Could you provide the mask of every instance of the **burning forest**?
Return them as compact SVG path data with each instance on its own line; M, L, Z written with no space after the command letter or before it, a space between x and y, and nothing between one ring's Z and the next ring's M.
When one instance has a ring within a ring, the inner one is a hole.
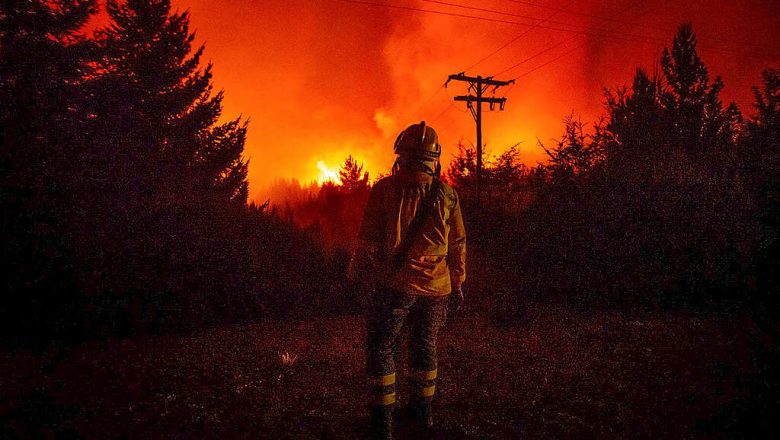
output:
M780 172L780 30L772 1L644 2L361 0L234 2L195 0L23 0L0 5L0 206L3 293L0 302L0 438L775 438L778 432L779 308L777 179Z

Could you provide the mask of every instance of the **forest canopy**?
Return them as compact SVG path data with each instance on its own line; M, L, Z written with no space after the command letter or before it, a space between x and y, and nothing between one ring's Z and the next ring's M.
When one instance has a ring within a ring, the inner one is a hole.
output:
M223 92L214 90L211 64L202 62L204 46L195 46L187 12L175 12L167 0L109 0L105 5L110 22L90 35L84 29L98 8L95 0L5 1L0 8L0 116L3 130L0 163L0 208L4 291L0 305L1 337L8 342L46 341L54 338L77 339L191 328L200 325L320 313L355 313L363 294L346 283L345 272L372 180L357 159L347 156L336 181L290 191L293 182L279 187L297 197L260 204L248 203L247 160L243 155L249 121L221 119ZM444 176L461 195L471 249L503 275L490 281L495 288L477 295L483 307L511 320L527 298L555 298L593 306L696 307L718 304L767 310L777 306L777 197L780 70L767 69L755 91L755 105L745 113L734 104L721 102L722 80L711 74L698 54L695 30L684 24L660 57L660 70L654 75L638 69L629 87L610 88L605 94L606 115L591 128L572 115L564 120L562 138L545 148L549 161L534 167L524 165L516 145L496 157L486 157L480 196L475 193L476 152L466 145L444 147L457 155Z

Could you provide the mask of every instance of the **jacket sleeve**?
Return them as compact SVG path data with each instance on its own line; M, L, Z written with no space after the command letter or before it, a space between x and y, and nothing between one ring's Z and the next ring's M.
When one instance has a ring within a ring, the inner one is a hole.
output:
M448 238L448 251L447 260L450 272L451 280L451 286L453 290L460 289L462 284L466 278L466 235L458 196L453 189L454 199L454 205L449 219L450 227Z
M371 189L360 228L358 237L360 242L359 247L371 247L375 246L378 248L382 243L384 239L383 233L384 229L385 217L380 184L378 183Z
M380 265L380 253L384 237L384 230L385 216L381 191L379 184L375 184L370 193L358 235L358 242L348 268L348 276L353 279L367 281L366 278L373 278L372 274L376 272Z

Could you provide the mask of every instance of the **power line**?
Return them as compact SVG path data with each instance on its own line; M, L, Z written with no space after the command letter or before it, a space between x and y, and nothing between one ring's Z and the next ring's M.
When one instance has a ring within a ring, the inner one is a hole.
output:
M617 23L629 24L633 26L649 28L651 27L634 22L622 21L612 17L607 17L581 12L576 12L568 10L569 9L560 8L548 5L544 5L521 0L505 0L513 3L525 5L540 8L554 11L574 16L578 16L606 21L619 22ZM653 28L658 30L661 28Z
M478 65L485 61L505 48L514 43L531 32L538 27L537 25L541 24L558 14L558 12L553 12L553 13L537 22L534 26L530 27L526 30L479 60L463 70L463 71L467 71L472 69Z
M540 51L534 54L501 71L495 74L495 76L501 75L510 71L517 67L550 51L580 36L578 35L573 35L551 46L547 47Z
M448 101L448 104L454 109L461 113L467 113L470 111L467 109L461 110L454 106L453 101L453 97L451 97L447 92L447 88L445 85L443 88L447 97Z
M540 17L530 16L522 14L513 13L492 9L472 6L452 3L439 0L420 0L427 3L428 3L476 11L489 13L535 21L540 20ZM549 23L562 26L567 26L583 28L588 28L585 26L573 23L548 20Z
M571 32L581 34L590 34L585 30L578 30L531 24L508 20L450 12L399 5L384 3L379 3L362 0L337 0L342 2L381 7L403 10L447 16L490 22L517 25L526 27L530 27L534 26L539 28L563 32ZM626 41L637 42L637 40L629 38L623 38L620 36L614 36L594 34L590 33L592 35L618 39ZM463 6L461 5L453 5L456 6Z
M574 16L579 16L594 19L614 22L650 30L659 31L666 33L673 32L673 30L668 29L657 26L651 26L643 23L620 20L616 18L603 16L581 12L576 12L548 5L544 5L522 0L505 0L513 3L525 5L563 13ZM753 42L738 40L732 40L724 39L712 36L706 36L707 39L738 45L749 45L766 50L772 50L774 49Z
M534 72L555 62L569 55L579 49L585 46L585 43L581 43L560 55L514 78L514 80L527 76ZM516 67L524 62L544 53L548 52L554 48L559 46L575 38L577 36L573 36L554 45L523 61L500 73L503 73ZM623 15L633 8L636 5L632 3L631 4L617 13L616 15Z
M547 47L538 52L531 56L526 58L515 64L507 68L496 74L497 75L501 75L535 58L553 50L554 49L578 37L580 35L574 35L562 40L557 43ZM620 10L616 15L623 15L636 6L634 3L630 3L627 7Z
M433 123L437 121L439 119L450 110L454 106L449 105L445 107L443 111L442 111L433 118L430 122Z
M551 30L563 32L570 32L582 34L590 34L596 36L609 36L603 33L614 34L611 38L621 39L627 41L633 41L652 40L656 37L642 35L621 33L600 30L595 28L566 22L562 22L550 20L550 23L562 26L569 26L569 28L565 28L541 25L542 24L530 24L507 20L498 20L500 22L525 26L531 26ZM539 17L535 17L518 14L510 13L493 9L484 8L458 4L437 0L421 0L429 3L458 8L507 16L532 20L539 20ZM474 18L487 18L476 16L467 16ZM593 31L599 32L594 35ZM581 30L573 29L575 28L581 28Z
M583 47L585 44L579 44L571 49L556 57L538 66L537 66L530 70L514 78L516 80L525 77L538 70L557 61Z
M492 78L493 77L509 71L524 63L544 54L554 49L559 46L568 42L581 35L579 34L575 34L551 46L544 49L514 65L488 78ZM511 84L509 91L511 91L515 84L515 80L528 75L568 55L581 47L583 45L579 45L574 48L555 58L505 83ZM454 107L450 101L450 107L446 107L444 109L432 122L439 119L443 115L447 113L451 107ZM635 6L632 4L620 11L620 14L624 14ZM507 46L512 42L506 44L483 59L483 60ZM478 127L478 138L481 138L481 134ZM503 106L505 100L498 102ZM469 109L474 113L473 109L470 105ZM526 35L528 31L521 34ZM467 101L468 105L472 103ZM465 97L457 97L459 98L467 98ZM467 99L460 99L465 100Z
M580 31L573 29L564 29L547 26L538 26L543 28L565 32L574 32L605 37L610 36L617 39L622 39L626 41L666 43L666 40L653 36L612 31L565 22L554 21L550 20L549 23L565 26L569 26L584 29ZM451 3L440 0L421 0L425 2L464 9L526 19L535 20L539 17L532 17L525 15L512 13L491 9ZM739 54L726 48L716 47L710 48L702 48L703 50L718 51L722 53L733 54ZM635 24L618 21L616 22L630 25ZM524 23L515 23L521 25L532 26ZM622 36L628 38L619 38Z
M337 0L342 2L395 9L463 18L482 21L517 25L527 27L533 26L544 29L588 35L596 37L609 38L625 41L650 44L665 43L667 41L658 38L632 34L613 32L594 32L595 28L583 27L584 30L579 30L541 25L535 25L509 20L464 14L406 6L384 3L379 3L362 0ZM766 58L766 55L759 55L742 52L729 51L725 49L700 46L700 50L757 58ZM462 5L450 4L456 7L465 7ZM499 11L494 11L494 13L503 14Z
M476 164L476 181L477 199L480 200L480 192L482 168L483 163L482 158L482 104L485 103L489 105L489 109L492 110L497 106L503 111L507 97L483 96L492 87L493 95L498 88L513 84L514 80L506 81L496 80L491 77L474 76L468 76L461 72L461 73L449 75L445 87L451 81L458 81L467 83L469 86L469 91L475 93L472 95L463 95L454 97L455 101L465 102L469 111L471 112L476 124L476 136L477 140L476 153L477 157Z

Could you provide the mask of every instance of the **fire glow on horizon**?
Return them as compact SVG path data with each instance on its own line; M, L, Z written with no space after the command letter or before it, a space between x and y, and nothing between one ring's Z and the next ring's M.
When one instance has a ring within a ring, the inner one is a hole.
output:
M512 16L417 0L371 0L376 3L499 19L517 24L495 22L332 0L313 2L302 0L172 0L176 9L190 11L192 29L197 30L196 44L206 43L205 59L213 61L215 88L225 90L224 119L243 115L251 118L245 154L250 159L249 176L251 197L258 200L264 188L280 177L302 181L330 179L349 153L365 162L371 177L388 172L393 162L392 141L404 127L423 120L436 129L444 149L442 160L445 168L460 142L474 144L474 122L462 103L454 103L451 98L468 92L458 85L442 86L448 75L462 71L503 80L518 78L516 86L501 91L508 99L505 112L485 112L483 128L486 151L496 154L519 141L522 160L530 166L546 158L536 139L548 143L562 134L562 118L573 113L589 126L603 113L603 88L629 85L637 66L653 72L662 49L670 46L676 27L690 21L699 36L701 54L713 77L721 75L726 85L721 98L736 101L745 113L751 112L752 86L759 83L761 69L780 65L780 27L771 1L692 0L684 3L656 0L638 3L627 0L530 0L524 3L505 0L443 2L501 12ZM629 34L652 36L652 43L625 37ZM599 36L581 29L603 30Z
M316 180L319 185L321 185L327 182L332 182L336 184L342 184L339 176L338 169L334 169L330 168L326 165L324 161L321 160L317 162L317 169L319 170L319 174Z

